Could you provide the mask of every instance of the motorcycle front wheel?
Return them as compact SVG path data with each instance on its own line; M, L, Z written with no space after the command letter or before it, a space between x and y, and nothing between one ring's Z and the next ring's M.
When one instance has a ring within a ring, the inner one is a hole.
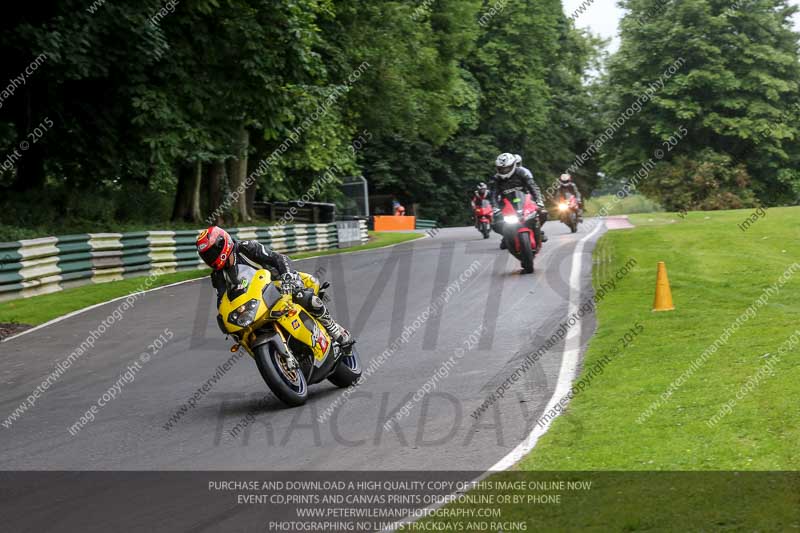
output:
M343 354L341 359L333 372L328 379L331 383L341 388L346 388L356 383L360 378L362 374L362 370L360 364L360 358L354 345L352 348L352 354L348 356Z
M308 395L308 387L301 369L289 369L286 361L275 345L270 343L255 348L255 361L262 377L270 389L281 401L290 406L299 406L304 404Z
M534 259L531 242L527 235L528 234L521 234L519 239L520 243L520 259L523 271L528 274L533 273L534 271Z

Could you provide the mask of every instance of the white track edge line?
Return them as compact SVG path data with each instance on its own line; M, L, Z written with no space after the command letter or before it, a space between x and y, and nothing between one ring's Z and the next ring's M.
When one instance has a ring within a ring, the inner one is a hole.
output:
M562 357L562 362L555 390L543 412L546 412L553 407L558 400L566 395L572 383L580 354L580 335L567 337ZM549 429L553 419L559 417L560 413L547 422L543 427L536 426L524 441L486 471L472 481L477 483L494 473L505 471L521 460L524 456L532 450L540 437ZM605 225L601 218L596 227L579 241L573 253L570 277L570 296L567 317L578 309L580 293L580 278L581 274L583 249L586 242ZM382 531L389 533L393 532L420 519L407 517L392 524ZM423 509L422 514L426 516L445 506L443 502L434 504ZM447 496L455 496L457 492ZM580 323L576 329L580 330Z
M578 365L580 353L580 334L575 334L567 337L562 356L562 362L554 392L543 412L547 412L555 406L569 392ZM597 233L604 225L598 224L595 229L579 241L574 250L570 276L570 293L567 317L571 316L578 311L580 303L580 281L582 268L583 250L585 243ZM497 472L506 470L518 462L528 453L532 450L538 440L549 428L556 415L543 425L534 427L528 437L509 453L489 469L489 472ZM579 324L574 330L580 333L582 325L579 319Z

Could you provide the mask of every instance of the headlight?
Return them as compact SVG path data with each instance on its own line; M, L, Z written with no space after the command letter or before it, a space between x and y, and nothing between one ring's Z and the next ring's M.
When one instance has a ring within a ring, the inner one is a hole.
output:
M560 211L564 211L568 210L568 204L566 203L560 203L559 205L559 209Z
M227 321L242 328L249 326L254 320L258 310L260 302L256 299L252 299L234 311L230 312Z
M519 217L516 215L507 215L509 216L504 216L504 222L510 224L518 224L519 222Z

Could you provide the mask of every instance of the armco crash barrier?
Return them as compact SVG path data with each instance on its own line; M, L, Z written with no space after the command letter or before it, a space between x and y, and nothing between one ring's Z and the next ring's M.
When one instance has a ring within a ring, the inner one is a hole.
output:
M0 302L54 292L67 288L92 283L100 283L147 275L159 271L165 273L206 267L196 254L195 243L199 230L180 231L155 231L128 233L103 233L48 237L12 242L0 243ZM229 231L234 238L241 240L256 240L282 253L290 253L336 248L340 244L337 224L347 227L348 242L341 245L353 245L354 232L351 223L341 223L288 225L282 226L236 228ZM368 240L366 222L357 221L361 243Z
M418 230L425 230L436 229L438 226L438 222L434 220L429 220L421 219L417 218L415 228Z

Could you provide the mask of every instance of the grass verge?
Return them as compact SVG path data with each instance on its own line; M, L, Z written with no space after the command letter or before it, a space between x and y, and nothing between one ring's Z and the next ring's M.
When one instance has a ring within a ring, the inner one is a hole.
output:
M572 401L533 450L512 472L489 477L491 481L516 476L525 479L592 479L596 487L587 492L565 493L559 505L502 504L503 520L525 522L528 530L659 531L715 530L748 531L781 531L800 528L800 458L799 347L789 340L800 328L800 265L794 266L800 255L800 208L773 208L760 217L753 211L693 212L684 217L668 213L630 216L637 228L607 233L594 251L594 285L599 288L632 258L638 263L597 306L598 329L585 355L583 376L607 355L611 360ZM676 310L662 313L651 312L657 261L666 261ZM789 272L784 284L765 299L765 291ZM451 514L428 519L443 524L457 524ZM482 505L466 502L451 507L478 509ZM766 471L794 471L772 474Z
M641 195L630 195L620 199L613 195L602 195L604 196L595 197L588 199L585 203L586 216L597 216L601 211L606 215L610 216L639 213L648 213L662 211L662 208L655 202Z
M54 293L0 303L0 323L14 323L35 326L71 312L141 290L145 277L138 277L120 281L77 287ZM291 255L294 261L310 257L375 249L396 244L423 237L421 233L382 233L370 232L370 241L363 245L345 249L305 252ZM208 275L209 270L193 270L159 276L149 285L151 289L183 281L200 278Z
M779 348L800 326L800 303L796 297L800 284L800 270L790 275L786 283L726 338L722 334L791 267L800 255L800 208L771 209L745 232L738 226L751 215L750 211L705 212L691 213L686 217L635 215L630 219L638 228L607 233L595 252L595 287L606 281L632 257L638 265L598 306L598 330L586 354L584 368L589 368L603 357L621 350L582 394L577 395L520 467L531 470L800 470L800 425L785 422L800 419L797 353L800 347L780 356ZM651 313L657 261L666 261L676 308L675 312ZM774 370L738 401L735 395L769 362ZM713 424L714 418L732 398L737 401L732 411ZM633 328L642 330L631 340L622 340ZM713 354L700 358L710 345L718 346Z

